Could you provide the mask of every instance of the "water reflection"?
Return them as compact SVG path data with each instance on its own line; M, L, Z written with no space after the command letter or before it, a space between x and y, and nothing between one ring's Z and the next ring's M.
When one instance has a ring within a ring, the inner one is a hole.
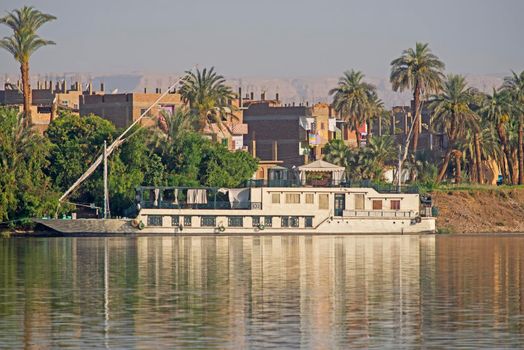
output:
M0 348L44 349L61 347L76 348L130 348L143 349L180 347L203 348L248 348L252 347L307 348L351 348L470 347L516 347L523 340L522 297L524 238L516 237L356 236L286 236L282 237L172 237L13 239L0 241Z

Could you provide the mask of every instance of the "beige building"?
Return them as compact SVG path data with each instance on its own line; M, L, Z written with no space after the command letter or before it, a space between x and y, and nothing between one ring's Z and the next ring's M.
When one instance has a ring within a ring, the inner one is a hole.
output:
M34 126L38 130L42 132L46 130L51 120L56 117L58 110L68 110L74 113L79 113L80 97L85 94L92 93L92 87L89 83L86 90L82 90L82 84L79 82L75 82L68 86L65 81L54 82L52 81L36 81L36 88L32 88L31 101L32 99L31 114ZM15 84L6 83L3 90L0 90L0 105L18 108L21 112L23 109L23 95L21 89L21 82ZM101 89L97 94L103 94L103 83Z

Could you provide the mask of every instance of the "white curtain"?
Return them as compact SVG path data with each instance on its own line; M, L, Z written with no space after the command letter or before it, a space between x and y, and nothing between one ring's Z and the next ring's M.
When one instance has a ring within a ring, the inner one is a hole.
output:
M187 194L187 203L190 204L207 204L207 190L203 189L188 189Z
M157 207L159 203L158 203L160 191L159 189L154 189L154 201L153 205L156 207Z
M228 193L229 201L231 205L231 208L236 209L244 209L249 208L249 204L250 190L249 188L244 188L240 189L229 189Z

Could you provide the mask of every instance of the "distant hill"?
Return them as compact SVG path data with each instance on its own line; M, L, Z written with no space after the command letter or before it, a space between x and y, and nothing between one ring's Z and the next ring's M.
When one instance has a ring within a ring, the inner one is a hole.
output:
M330 101L328 91L336 85L338 77L332 76L324 76L320 77L299 77L293 78L271 77L227 77L229 83L235 91L242 85L243 94L254 92L256 99L260 97L261 92L266 91L266 98L274 98L277 91L283 103L310 103ZM144 91L144 87L151 92L158 88L166 89L180 75L176 73L170 73L164 74L152 73L109 74L64 73L33 76L32 78L35 83L37 79L65 79L69 82L79 79L85 84L91 80L97 90L102 81L105 85L106 92L110 92L116 89L120 92ZM368 77L367 81L377 86L378 93L386 107L409 104L410 98L410 93L397 93L392 91L388 78ZM492 88L500 86L503 80L503 74L491 74L489 75L466 75L467 79L471 86L475 87L484 92L491 92ZM10 77L11 82L16 81L17 77Z

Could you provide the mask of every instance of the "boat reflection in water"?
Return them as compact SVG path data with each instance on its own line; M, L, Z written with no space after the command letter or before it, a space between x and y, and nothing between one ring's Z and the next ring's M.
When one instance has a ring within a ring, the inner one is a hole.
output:
M208 348L289 347L323 348L376 347L516 347L523 341L522 296L524 238L514 237L357 236L332 236L212 237L73 238L0 240L0 281L0 348L78 348L95 347L140 349L186 347Z

